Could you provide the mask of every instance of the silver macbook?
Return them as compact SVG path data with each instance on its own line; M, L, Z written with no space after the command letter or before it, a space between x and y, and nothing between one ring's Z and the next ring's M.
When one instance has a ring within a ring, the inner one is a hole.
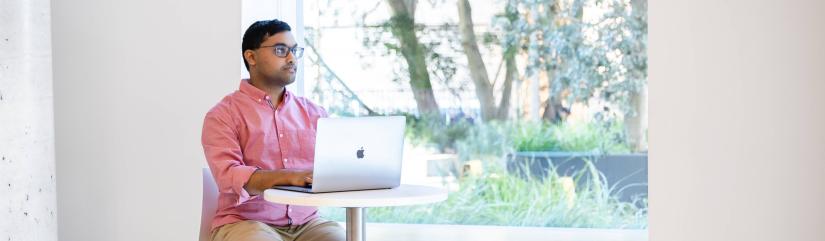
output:
M383 117L326 118L318 119L316 136L313 177L313 182L311 186L304 187L290 186L275 186L276 189L314 193L377 189L393 188L400 185L405 126L405 116L385 116Z

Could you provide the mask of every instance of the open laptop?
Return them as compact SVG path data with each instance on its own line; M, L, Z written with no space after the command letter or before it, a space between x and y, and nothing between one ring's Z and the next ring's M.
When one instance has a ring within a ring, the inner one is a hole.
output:
M275 189L315 193L378 189L394 188L400 185L404 141L405 121L405 116L387 116L383 117L327 118L320 118L317 125L312 185L304 187L292 186L274 186Z

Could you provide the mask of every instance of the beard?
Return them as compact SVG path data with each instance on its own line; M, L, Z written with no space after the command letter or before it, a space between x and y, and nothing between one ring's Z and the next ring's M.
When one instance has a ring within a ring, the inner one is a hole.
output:
M281 68L276 72L266 78L267 84L272 85L281 86L285 86L294 82L297 74L297 67L293 64L288 64Z

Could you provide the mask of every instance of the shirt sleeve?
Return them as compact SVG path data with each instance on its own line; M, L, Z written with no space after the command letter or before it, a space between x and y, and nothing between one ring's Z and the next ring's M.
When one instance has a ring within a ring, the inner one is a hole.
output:
M319 110L319 114L321 118L326 118L330 116L329 114L324 107L318 106Z
M253 172L260 168L252 166L247 166L243 161L243 155L240 147L239 140L235 126L231 120L231 116L215 111L210 111L205 118L202 131L202 143L207 162L215 179L220 193L236 195L237 199L236 206L250 199L250 195L244 188Z

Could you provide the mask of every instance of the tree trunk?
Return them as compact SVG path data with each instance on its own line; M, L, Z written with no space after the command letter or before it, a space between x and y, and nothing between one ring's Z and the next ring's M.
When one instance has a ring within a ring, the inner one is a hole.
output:
M643 89L639 91L631 93L630 103L635 112L636 113L626 113L624 118L625 124L625 130L627 134L627 141L632 150L638 152L643 151L647 149L645 135L647 127L646 125L647 113L646 107L647 99L646 101L647 96L646 91Z
M416 0L387 0L392 11L392 16L390 20L391 31L395 37L399 40L401 52L407 64L410 77L410 84L420 115L440 115L440 111L433 92L430 80L425 57L426 53L424 48L420 43L415 31L414 16L416 4Z
M569 113L569 110L562 105L560 96L552 96L552 93L546 103L542 117L543 120L548 121L554 123L559 123L563 121Z
M546 121L554 123L561 123L567 115L567 110L563 106L561 101L562 99L561 95L563 91L553 94L554 84L561 85L563 83L555 83L554 79L557 73L555 72L560 68L548 66L545 66L544 70L546 74L548 86L548 95L545 101L544 110L541 118ZM555 24L559 21L555 20L559 15L559 11L561 11L560 2L556 1L547 6L546 10L546 15L549 24L552 24L552 28L556 28ZM554 58L551 56L544 56L544 58ZM550 62L550 60L545 60L546 62ZM547 41L543 39L540 41ZM540 78L536 79L540 81Z
M646 140L647 122L647 91L645 86L636 91L631 93L630 100L630 105L636 113L626 113L624 118L625 126L625 130L627 134L627 141L632 150L638 152L647 150ZM632 0L630 1L632 8L632 17L643 19L647 13L647 0Z
M556 74L557 68L548 67L544 69L547 74L548 90L549 93L546 102L545 100L544 111L542 115L542 119L549 122L554 123L560 123L564 121L569 114L569 110L563 106L562 101L564 97L564 91L560 91L554 94L553 91L553 85L561 83L554 83L554 79Z
M497 110L493 93L493 87L490 82L486 67L484 63L477 44L471 16L471 7L468 0L457 0L459 16L459 26L461 37L461 43L466 57L467 57L471 78L474 84L476 93L480 106L483 121L489 121L497 118Z
M498 109L497 118L500 120L506 120L508 117L510 106L512 87L515 78L518 78L518 74L515 59L515 51L505 51L505 69L506 67L505 76L505 81L503 84L503 91Z

